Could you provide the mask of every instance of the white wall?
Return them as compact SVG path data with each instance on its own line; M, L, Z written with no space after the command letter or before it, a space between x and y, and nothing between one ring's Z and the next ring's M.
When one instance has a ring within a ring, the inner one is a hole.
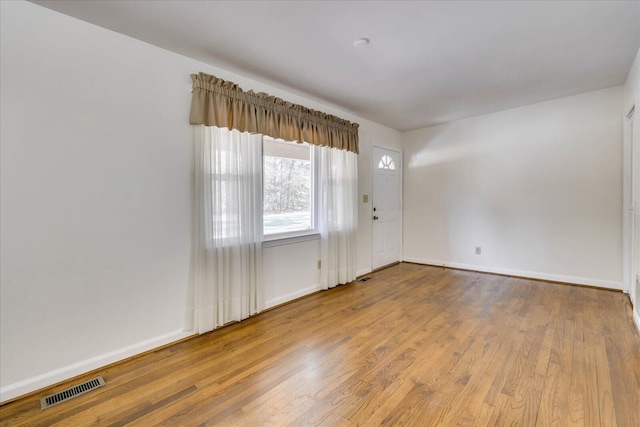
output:
M630 110L632 106L637 105L640 97L640 48L636 55L633 65L629 72L624 88L624 115Z
M414 261L621 289L622 128L621 124L623 87L615 87L403 133L405 155L404 196L404 259ZM475 255L474 248L482 247L482 255Z
M635 131L634 135L636 147L640 146L640 48L627 78L624 90L623 119L625 135L624 142L624 175L623 195L624 199L623 208L623 248L624 286L629 289L634 305L634 320L640 330L640 296L634 280L630 275L633 252L636 257L640 257L640 247L636 247L634 252L631 247L633 243L631 222L634 212L630 210L632 206L631 195L631 179L632 143L629 129L630 123L626 116L635 105L635 113L632 118ZM640 157L636 152L636 161L640 162ZM635 215L640 215L636 208ZM636 182L636 186L640 186L640 182Z
M263 248L263 272L267 286L265 290L265 307L270 308L319 290L320 270L316 267L320 256L320 241L319 236L311 236L313 239L294 244L277 245Z
M188 121L191 74L202 71L239 83L243 89L261 91L360 123L361 155L359 159L360 193L370 192L370 146L376 141L399 147L401 133L291 93L263 84L25 2L0 2L1 154L1 213L0 400L5 400L190 334L183 331L190 251L191 191L191 131ZM265 292L270 306L315 290L317 283L318 240L265 249ZM370 270L371 218L361 203L358 271Z

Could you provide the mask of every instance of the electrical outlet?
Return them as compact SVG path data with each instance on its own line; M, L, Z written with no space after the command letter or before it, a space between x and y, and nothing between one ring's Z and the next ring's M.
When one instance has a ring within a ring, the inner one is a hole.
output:
M320 269L321 269L321 260L318 260L317 264L317 268Z
M480 255L481 255L481 249L482 251L481 247L475 247L475 254Z
M368 203L369 201L369 195L367 194L363 194L363 203Z

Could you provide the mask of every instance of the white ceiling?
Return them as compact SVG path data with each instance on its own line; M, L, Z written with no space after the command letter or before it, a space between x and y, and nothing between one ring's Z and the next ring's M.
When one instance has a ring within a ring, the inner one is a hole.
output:
M49 8L254 79L335 105L364 118L404 131L583 92L623 84L640 45L640 1L632 1L249 1L58 1L33 1ZM361 37L368 37L372 42L366 49L355 49L352 42Z

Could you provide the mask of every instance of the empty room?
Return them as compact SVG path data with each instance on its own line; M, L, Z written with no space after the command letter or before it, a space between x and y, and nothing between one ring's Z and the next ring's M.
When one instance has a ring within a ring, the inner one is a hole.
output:
M640 1L104 1L0 0L0 426L124 426L377 426L640 426Z

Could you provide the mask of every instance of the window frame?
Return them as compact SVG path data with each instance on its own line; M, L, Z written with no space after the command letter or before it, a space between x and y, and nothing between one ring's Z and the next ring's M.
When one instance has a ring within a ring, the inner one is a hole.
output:
M309 229L265 234L264 221L264 192L265 170L264 165L265 157L264 142L268 140L276 142L292 144L298 144L297 142L271 137L263 135L262 142L262 159L263 163L262 178L262 217L262 238L263 246L275 246L303 241L319 239L319 223L318 219L319 209L318 211L319 204L318 195L319 184L318 176L319 172L317 156L312 144L304 143L309 148L309 152L311 168L311 183L310 188L311 192L310 201L311 206L310 210L311 220L311 226Z

